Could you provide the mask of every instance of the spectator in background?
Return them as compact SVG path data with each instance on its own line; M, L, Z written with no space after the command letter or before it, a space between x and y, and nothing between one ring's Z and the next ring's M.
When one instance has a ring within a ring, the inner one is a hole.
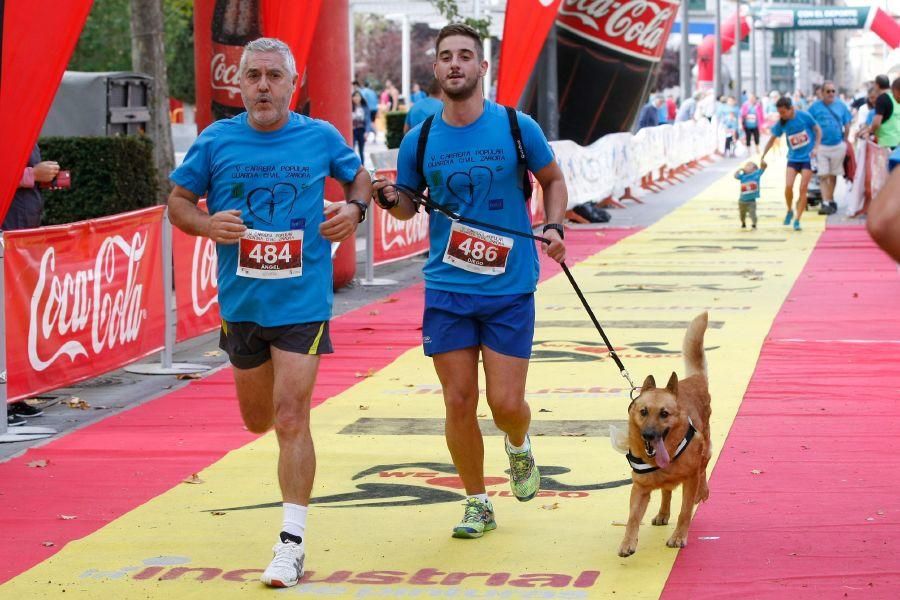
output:
M399 90L393 85L392 81L388 79L385 83L385 86L380 97L380 104L382 109L386 112L391 112L397 110L399 103Z
M878 75L875 80L879 93L875 103L875 115L871 124L871 133L876 136L878 145L891 149L900 144L900 104L898 100L900 96L900 78L895 79L891 85L886 75Z
M368 106L360 91L354 91L351 96L351 114L353 147L358 150L360 161L365 165L364 149L366 141L366 133L369 120L369 111Z
M697 105L702 96L701 92L696 92L691 96L683 101L676 114L676 121L680 122L693 120L697 111Z
M353 83L358 89L363 98L364 99L369 111L370 120L369 129L371 129L371 125L375 120L378 110L378 96L376 92L367 85L361 85L357 80Z
M858 130L856 135L856 139L865 139L869 136L871 125L876 115L875 110L875 104L879 95L879 88L873 84L869 89L867 97L863 99L866 101L860 106L857 112L857 122Z
M834 214L837 210L834 193L838 176L843 175L844 171L843 165L846 154L846 142L849 132L849 126L851 119L850 111L844 103L836 100L836 87L833 81L825 81L821 88L821 98L811 105L809 112L822 130L822 140L816 159L816 163L822 196L822 204L818 214Z
M696 110L700 112L701 116L710 122L715 115L716 103L714 93L712 90L707 90L703 96L702 100L698 101L697 109Z
M750 94L748 100L741 106L740 113L740 121L745 134L746 145L749 151L752 143L754 152L759 152L760 136L759 128L764 121L763 109L761 104L755 94Z
M666 106L664 98L662 94L657 94L661 102L657 105L658 115L658 125L660 125L668 123L668 110Z
M421 100L425 99L427 97L427 93L421 89L421 86L417 83L413 83L410 98L410 104L413 105Z
M677 106L674 98L672 93L667 93L665 101L665 105L667 110L666 123L674 123L676 119L677 111Z
M659 125L659 112L660 108L663 104L663 98L659 95L654 95L647 103L640 112L636 131L648 127L653 127Z
M407 114L404 126L404 134L433 114L437 113L442 110L443 104L441 98L442 92L438 82L435 78L429 85L428 92L428 96L424 99L416 103Z
M734 157L738 140L739 113L736 102L734 97L729 96L725 101L724 106L721 111L720 122L724 130L725 142L724 154Z

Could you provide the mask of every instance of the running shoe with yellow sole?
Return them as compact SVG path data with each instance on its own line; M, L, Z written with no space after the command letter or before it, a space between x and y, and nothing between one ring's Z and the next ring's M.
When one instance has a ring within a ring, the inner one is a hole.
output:
M485 532L493 530L497 527L491 502L488 500L483 501L478 498L472 497L468 497L465 506L464 516L462 520L458 525L454 527L452 537L457 538L468 539L481 538Z
M505 441L505 448L509 458L510 468L510 486L513 493L520 502L531 500L540 489L540 473L533 456L531 449L530 439L527 435L528 447L527 451L516 453L511 450L508 437Z

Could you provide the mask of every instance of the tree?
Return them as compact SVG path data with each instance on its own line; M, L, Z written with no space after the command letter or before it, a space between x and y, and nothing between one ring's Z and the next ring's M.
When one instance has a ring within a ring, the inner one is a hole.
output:
M474 28L483 39L490 36L489 29L491 22L490 14L483 18L476 18L470 17L462 18L458 5L457 0L431 0L432 3L446 19L452 23L461 22Z
M171 187L168 176L174 166L174 154L169 116L169 95L167 75L165 46L163 39L163 0L131 0L132 64L135 71L151 75L154 80L150 100L151 119L147 133L154 143L154 155L157 168L160 190L167 195Z

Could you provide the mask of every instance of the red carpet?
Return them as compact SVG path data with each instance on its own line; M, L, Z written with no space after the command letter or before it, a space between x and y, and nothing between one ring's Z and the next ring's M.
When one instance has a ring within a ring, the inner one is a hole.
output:
M690 534L689 546L680 552L662 597L668 600L686 598L791 598L897 598L900 594L900 505L900 458L893 453L900 432L900 275L895 264L874 246L863 227L826 229L771 329L745 397L710 480L711 499L698 509Z
M229 451L246 444L256 437L244 430L238 413L230 370L226 370L51 442L0 465L0 531L4 532L0 553L0 584L54 554L69 541L82 538L143 503L179 484L183 479L217 461ZM332 323L332 336L337 353L323 359L313 401L316 405L358 383L360 374L378 370L421 341L422 286L418 285L392 295L390 301L377 302L337 318ZM635 229L605 229L600 237L596 231L568 231L567 245L571 265L639 230ZM544 278L561 270L544 261ZM28 462L48 460L45 468L27 467ZM59 515L73 515L78 518L64 521Z

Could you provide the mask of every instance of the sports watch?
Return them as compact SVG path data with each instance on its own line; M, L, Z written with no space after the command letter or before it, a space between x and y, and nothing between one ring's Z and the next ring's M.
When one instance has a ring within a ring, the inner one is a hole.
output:
M564 239L564 229L563 225L556 223L549 223L543 226L542 232L546 233L550 229L557 231L561 239Z
M360 214L359 223L361 223L365 220L367 212L368 207L367 203L360 200L352 199L347 201L348 204L352 204L357 206L360 210Z

